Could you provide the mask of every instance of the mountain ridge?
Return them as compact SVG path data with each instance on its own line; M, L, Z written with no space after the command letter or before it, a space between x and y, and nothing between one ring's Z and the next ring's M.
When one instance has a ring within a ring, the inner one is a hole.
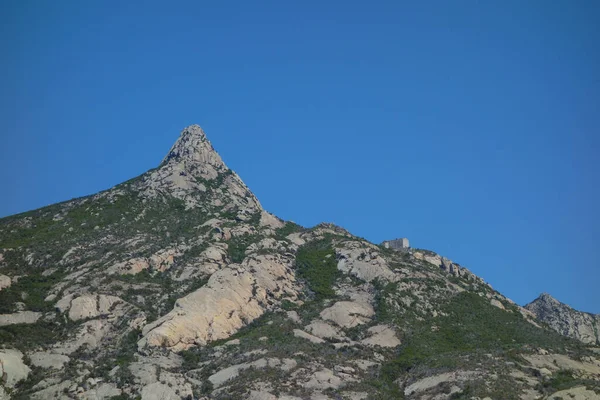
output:
M430 250L395 251L369 242L336 225L323 223L309 229L269 214L235 172L228 168L198 125L186 127L157 168L99 193L0 219L0 365L7 378L0 382L0 398L46 398L237 399L296 400L300 399L535 398L546 397L583 386L587 392L599 391L600 361L593 346L559 335L529 309L518 306L464 267Z

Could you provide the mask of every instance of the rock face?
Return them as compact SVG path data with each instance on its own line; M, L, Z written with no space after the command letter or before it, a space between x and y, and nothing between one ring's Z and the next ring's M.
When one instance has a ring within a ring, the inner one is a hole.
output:
M200 206L199 200L208 200L215 205L226 205L231 208L235 207L247 213L254 213L262 210L260 204L256 198L247 188L240 178L226 166L207 138L203 130L197 125L191 125L183 130L180 136L162 162L159 168L153 171L141 181L138 185L144 196L154 198L166 192L175 197L185 201L188 207ZM216 181L221 181L223 188L215 191L209 190ZM199 194L208 194L209 199Z
M10 314L4 314L0 315L0 326L19 324L32 324L36 322L43 314L39 312L25 311L21 311L16 313Z
M543 293L535 300L524 307L531 312L540 320L546 323L554 330L562 334L579 340L585 343L592 344L600 344L600 315L596 315L575 310L567 305L560 302L547 293Z
M27 378L31 370L23 361L23 355L19 350L3 349L0 352L0 377L4 381L6 386L10 388L14 387L16 383Z
M163 346L181 350L195 344L205 344L209 341L226 338L234 333L240 328L260 316L284 295L295 298L297 291L290 260L280 256L260 255L255 257L246 258L242 264L229 267L213 274L206 285L195 292L178 300L174 310L158 320L144 328L144 338L140 345Z
M74 298L70 295L60 300L57 304L57 308L64 312L64 311L69 310L68 314L70 319L74 321L89 318L94 318L103 315L107 315L111 312L111 308L117 303L122 302L118 297L107 295L85 295Z

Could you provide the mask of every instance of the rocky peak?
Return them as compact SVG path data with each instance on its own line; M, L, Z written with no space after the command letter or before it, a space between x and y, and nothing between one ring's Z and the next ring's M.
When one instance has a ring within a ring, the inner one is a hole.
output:
M600 315L596 315L584 312L578 311L556 299L548 293L543 293L533 301L524 307L530 311L540 320L544 322L556 331L562 334L590 344L600 343L600 335L597 328L600 327Z
M543 291L534 302L541 302L553 304L562 304L555 298L548 293L544 292Z
M199 125L191 125L183 129L179 137L161 163L158 168L146 174L138 187L145 197L152 198L166 194L184 200L188 208L200 205L242 210L248 215L262 210L260 203L235 172L229 169L216 151Z
M215 179L219 172L224 172L228 170L226 166L219 155L215 150L200 126L195 124L184 128L179 137L161 163L161 167L171 164L176 164L197 173L201 176L207 179Z

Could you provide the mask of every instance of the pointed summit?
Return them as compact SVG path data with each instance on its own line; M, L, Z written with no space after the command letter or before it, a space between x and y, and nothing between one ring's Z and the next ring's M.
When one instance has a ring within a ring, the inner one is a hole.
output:
M184 200L188 207L202 206L207 209L217 207L217 208L243 210L246 214L252 214L262 210L260 203L235 172L229 169L214 148L199 125L190 125L182 130L179 137L161 163L157 169L150 171L144 176L140 188L146 197L153 197L167 195Z
M547 292L542 292L534 302L536 301L540 301L553 302L559 303L559 301Z
M179 137L161 163L161 168L166 164L179 164L185 169L194 175L197 175L205 179L215 179L219 172L224 172L228 169L217 152L215 150L202 129L199 125L191 125L183 129Z

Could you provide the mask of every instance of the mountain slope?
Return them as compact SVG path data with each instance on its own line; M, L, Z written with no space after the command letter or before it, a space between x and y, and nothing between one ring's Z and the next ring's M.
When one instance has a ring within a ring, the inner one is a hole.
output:
M307 229L268 214L238 176L225 165L198 125L186 128L158 168L98 194L58 204L0 220L0 377L0 398L181 399L422 399L469 398L534 399L562 390L597 391L600 374L599 350L545 328L531 312L511 302L467 269L431 251L412 249L397 251L373 244L329 223Z

